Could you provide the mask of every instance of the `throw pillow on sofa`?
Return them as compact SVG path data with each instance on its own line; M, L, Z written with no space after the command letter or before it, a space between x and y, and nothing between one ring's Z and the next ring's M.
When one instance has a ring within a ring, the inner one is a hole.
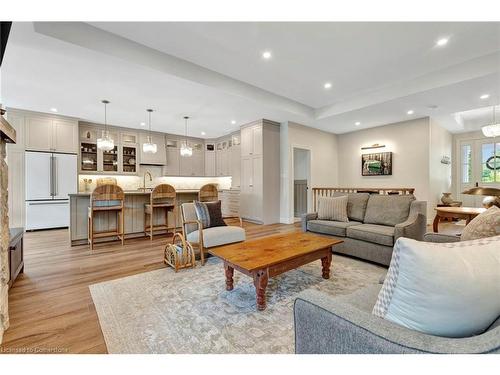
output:
M348 222L347 210L348 196L343 196L339 197L318 197L318 220L328 220L344 222Z
M500 235L500 208L493 206L479 215L472 220L470 222L464 229L459 240L464 241Z
M202 224L203 228L208 228L222 226L226 226L226 223L224 222L221 210L221 201L207 202L202 202L194 201L194 205L196 213L197 218Z
M500 316L500 235L476 240L450 243L433 243L421 242L406 238L399 238L395 245L389 270L373 310L373 314L402 326L432 335L448 337L466 337L482 333Z

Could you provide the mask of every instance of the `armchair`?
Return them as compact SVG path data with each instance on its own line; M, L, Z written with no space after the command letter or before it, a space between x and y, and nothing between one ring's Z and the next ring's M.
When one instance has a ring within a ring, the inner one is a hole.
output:
M244 241L246 237L245 231L242 226L242 219L237 216L226 216L222 219L235 219L239 220L239 226L230 226L232 225L218 227L204 228L201 222L197 218L194 203L183 203L181 206L182 228L184 238L191 243L192 246L199 249L200 253L200 259L203 266L205 263L205 249L224 245L232 243Z
M295 302L294 309L295 331L295 350L297 354L348 354L363 353L367 354L442 353L500 353L500 317L483 333L477 336L462 338L450 338L435 336L411 330L371 314L372 309L376 301L381 285L374 285L345 296L331 297L320 292L312 290L301 292Z

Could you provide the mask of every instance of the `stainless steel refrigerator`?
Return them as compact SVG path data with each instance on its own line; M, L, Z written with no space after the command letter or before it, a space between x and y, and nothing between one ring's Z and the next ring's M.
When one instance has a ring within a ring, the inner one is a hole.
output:
M31 152L26 152L25 163L26 178L25 182L26 186L26 230L44 229L62 227L68 227L70 222L69 193L77 193L77 156L70 154L51 153L45 152Z

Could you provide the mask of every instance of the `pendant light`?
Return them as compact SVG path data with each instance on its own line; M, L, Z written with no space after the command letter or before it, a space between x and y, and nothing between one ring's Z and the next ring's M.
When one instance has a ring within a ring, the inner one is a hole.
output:
M482 127L481 129L483 133L484 136L489 137L496 137L500 136L500 122L496 122L496 106L493 106L493 120L491 124Z
M156 144L152 142L151 129L151 115L153 111L152 109L146 109L149 114L149 134L147 138L147 142L143 144L143 151L144 153L148 153L155 154L157 151L157 146Z
M187 137L187 122L189 118L190 117L186 116L184 117L185 121L185 138L184 142L182 142L180 150L180 155L184 157L191 157L193 152L191 147L189 146Z
M108 129L107 124L107 106L110 102L107 100L103 100L101 101L104 105L104 122L105 128L102 132L102 137L97 139L97 148L102 150L105 151L110 151L114 149L114 143L113 139L110 138Z

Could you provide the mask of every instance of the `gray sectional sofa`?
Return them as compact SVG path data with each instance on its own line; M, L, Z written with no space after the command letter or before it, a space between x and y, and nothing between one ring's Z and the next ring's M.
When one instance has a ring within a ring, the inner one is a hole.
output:
M465 338L451 338L435 336L415 331L376 316L371 313L382 285L372 285L348 295L332 297L315 290L308 290L301 293L296 300L294 308L295 332L295 350L297 354L374 354L435 353L500 353L500 317L491 325L487 331L479 335Z
M426 201L417 201L413 195L386 195L363 193L335 193L335 196L348 195L348 201L347 210L349 222L342 222L327 220L318 220L317 213L309 213L302 216L302 230L335 236L343 239L344 243L334 246L334 252L349 255L388 266L390 262L394 243L400 237L406 237L418 240L422 240L426 230Z

